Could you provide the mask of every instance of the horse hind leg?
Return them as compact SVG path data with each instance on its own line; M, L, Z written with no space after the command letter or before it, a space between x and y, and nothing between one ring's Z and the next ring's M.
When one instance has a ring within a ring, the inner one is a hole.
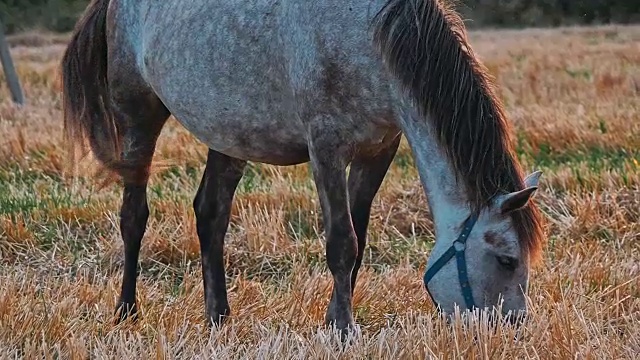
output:
M122 179L124 186L122 202L120 212L120 230L124 246L124 268L121 291L116 310L116 324L130 317L137 320L136 289L138 259L141 242L144 235L149 213L146 191L149 177L149 171L157 140L164 125L170 114L158 98L151 96L139 96L133 97L118 97L112 102L114 119L120 131L122 148L119 160L114 169Z
M200 243L207 324L217 326L221 325L230 314L230 309L227 297L224 261L224 240L229 222L232 203L237 186L243 175L246 161L229 157L213 150L209 150L205 169L196 195L193 204L196 220L197 231Z

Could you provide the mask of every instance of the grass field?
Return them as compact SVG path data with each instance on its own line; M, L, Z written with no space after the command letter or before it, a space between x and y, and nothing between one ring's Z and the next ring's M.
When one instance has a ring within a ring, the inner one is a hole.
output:
M548 241L543 262L531 275L531 316L516 341L513 327L489 328L482 320L448 325L436 316L421 279L433 238L432 223L407 143L403 144L374 203L365 260L355 293L355 315L361 329L352 343L341 350L322 324L331 286L324 258L323 235L316 192L307 166L279 167L251 164L238 190L226 244L229 295L233 318L222 330L210 333L205 327L198 240L191 205L203 168L207 149L172 120L164 130L155 158L170 165L155 174L149 187L151 215L142 248L138 295L142 318L138 323L113 324L113 313L120 286L124 250L117 226L121 187L114 185L98 191L89 176L74 181L64 176L61 105L55 71L64 46L65 37L31 34L12 37L13 54L29 104L22 110L11 104L3 77L0 99L0 355L4 358L329 358L520 358L631 359L640 355L640 26L570 29L472 32L472 44L497 81L510 118L516 125L519 155L528 170L543 169L543 186L536 198L547 218Z

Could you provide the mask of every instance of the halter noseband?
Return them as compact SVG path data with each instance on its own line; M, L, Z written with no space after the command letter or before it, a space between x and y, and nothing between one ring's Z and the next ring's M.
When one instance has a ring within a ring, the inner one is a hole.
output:
M458 275L462 293L465 302L468 309L471 310L475 305L467 274L467 269L465 256L466 242L471 231L477 220L478 216L472 213L467 219L459 236L448 249L425 273L423 280L427 291L433 302L437 305L437 304L429 290L428 283L439 270L455 255L457 262Z

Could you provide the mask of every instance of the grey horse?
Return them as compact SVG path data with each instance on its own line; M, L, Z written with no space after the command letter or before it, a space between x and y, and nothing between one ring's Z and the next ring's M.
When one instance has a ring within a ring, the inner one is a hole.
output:
M321 204L326 240L326 260L333 278L333 289L325 320L343 331L354 325L352 297L365 246L371 205L404 135L410 144L435 225L436 242L427 264L433 271L425 277L425 287L442 312L451 312L462 303L470 309L502 307L503 313L525 312L530 269L539 258L544 238L541 213L530 200L538 188L539 171L524 177L514 151L506 116L487 73L471 50L461 18L441 0L222 0L92 0L77 25L62 59L65 141L74 157L86 153L87 145L106 171L122 181L124 189L120 215L125 261L116 322L136 314L136 278L139 252L149 213L146 192L150 166L159 134L170 114L209 148L206 168L193 203L200 243L206 315L209 324L219 326L230 313L225 280L223 251L233 198L247 161L285 166L309 162Z

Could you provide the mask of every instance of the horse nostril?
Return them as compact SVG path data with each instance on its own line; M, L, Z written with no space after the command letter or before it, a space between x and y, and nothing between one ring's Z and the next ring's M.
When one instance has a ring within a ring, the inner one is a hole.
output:
M499 313L493 312L488 315L488 323L492 326L501 325L503 326L508 325L512 325L516 327L522 326L526 320L528 314L523 309L518 311L513 311L503 312L500 317Z
M516 325L514 326L519 327L523 325L526 320L528 315L526 310L520 310L515 314L511 313L508 317L508 320L511 325Z

